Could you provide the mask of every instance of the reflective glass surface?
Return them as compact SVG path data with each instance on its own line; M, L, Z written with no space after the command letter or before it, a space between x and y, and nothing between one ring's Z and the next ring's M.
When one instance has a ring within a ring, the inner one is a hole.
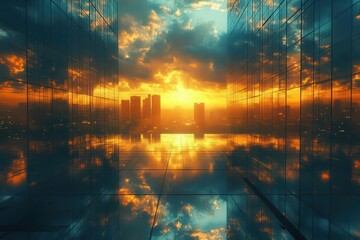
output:
M360 141L359 122L359 42L360 4L358 0L333 1L323 0L290 0L248 1L230 0L228 18L229 55L228 98L231 132L229 139L234 165L242 169L242 174L264 194L267 198L306 239L358 239L360 235L360 227L358 217L360 207L359 196L359 146Z
M157 136L95 135L91 143L87 141L88 135L69 139L70 154L61 156L56 159L45 158L47 142L38 140L37 144L42 163L36 170L30 168L20 171L27 164L22 158L14 159L4 174L15 176L2 183L0 229L3 239L158 239L237 239L241 238L270 239L283 237L292 238L273 214L253 191L241 176L239 168L233 168L226 150L228 142L227 135L205 135L202 139L195 138L193 134L164 134ZM48 170L51 165L57 166L57 171L49 175ZM47 176L46 182L38 180L40 176ZM19 145L17 150L20 156L23 150ZM248 136L238 136L244 139Z
M360 1L356 0L228 0L228 63L227 82L228 118L214 118L230 128L228 134L203 134L204 104L199 110L194 122L201 131L197 134L160 134L160 130L141 134L133 131L120 135L129 120L121 122L119 118L120 91L119 84L119 44L123 39L119 38L119 0L8 0L0 3L0 239L256 239L360 239ZM184 1L199 5L215 6L208 1ZM160 113L160 99L156 97L158 109L152 112ZM137 76L137 70L121 69ZM184 47L187 52L192 47Z

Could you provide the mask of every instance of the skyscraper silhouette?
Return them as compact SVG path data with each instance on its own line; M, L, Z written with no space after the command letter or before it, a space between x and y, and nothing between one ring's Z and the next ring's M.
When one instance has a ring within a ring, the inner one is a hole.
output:
M160 95L153 95L152 98L152 118L153 124L154 126L159 127L161 124L161 100Z
M131 102L130 100L131 109L130 107L131 117L131 125L134 126L138 125L140 123L141 117L141 97L139 96L131 96Z
M148 97L143 100L143 120L149 120L151 117L151 96L149 93Z
M205 112L204 103L194 103L194 117L195 127L195 131L199 131L203 132L205 127Z
M122 127L123 127L129 123L130 121L130 101L128 100L121 100L121 114L120 119L121 117L121 123Z

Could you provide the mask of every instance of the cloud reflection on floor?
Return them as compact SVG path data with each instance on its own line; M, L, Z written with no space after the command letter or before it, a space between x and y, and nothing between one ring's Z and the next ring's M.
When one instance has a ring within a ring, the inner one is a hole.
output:
M13 177L14 181L2 181L0 205L2 212L0 219L0 231L11 239L20 239L29 236L33 239L73 238L79 239L241 239L248 237L258 239L291 238L268 209L263 204L243 180L240 170L231 166L228 155L228 135L206 135L202 138L197 138L190 134L163 134L161 135L141 135L137 136L125 135L90 136L81 136L69 140L69 154L61 152L53 156L46 155L47 143L39 141L29 145L37 147L29 149L39 156L35 161L20 154L25 150L18 147L20 160L3 166L3 174L19 173L19 178Z

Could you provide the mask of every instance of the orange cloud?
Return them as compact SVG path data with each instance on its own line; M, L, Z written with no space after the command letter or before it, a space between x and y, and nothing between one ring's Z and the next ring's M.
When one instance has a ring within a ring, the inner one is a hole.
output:
M3 58L0 58L0 64L6 64L10 71L11 76L12 75L16 75L20 73L25 71L25 66L26 62L25 57L18 56L14 54L10 54L12 55L8 55Z
M191 7L195 9L209 8L213 10L222 11L226 11L226 8L222 8L222 5L223 1L215 0L216 1L212 0L214 1L198 1L191 3Z
M150 45L156 38L161 32L165 24L154 10L151 10L148 23L144 25L140 24L133 16L129 15L124 16L120 19L120 23L124 25L130 25L130 28L125 30L121 30L119 34L119 49L122 54L127 58L129 57L129 53L130 49L135 42L139 40L147 43L148 46L143 48L137 48L137 51L145 53L150 49Z
M190 236L199 240L210 240L223 239L222 235L221 233L225 234L226 233L226 229L224 228L216 228L218 229L213 229L207 232L203 232L199 229L195 229L195 231L194 232L190 234Z

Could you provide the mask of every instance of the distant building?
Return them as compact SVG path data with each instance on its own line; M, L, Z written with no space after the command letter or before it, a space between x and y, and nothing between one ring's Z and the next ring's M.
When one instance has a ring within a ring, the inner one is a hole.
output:
M151 119L151 96L149 93L148 97L143 100L143 118L144 120L148 120Z
M160 95L153 95L152 98L152 115L153 125L159 127L161 124L161 100Z
M194 103L194 117L195 127L195 131L204 131L205 125L205 112L204 103Z
M130 105L131 105L130 109L130 113L131 123L133 126L139 124L141 119L141 97L139 96L131 96Z
M121 121L121 125L124 126L130 122L130 101L128 100L121 100L121 113L120 117Z

